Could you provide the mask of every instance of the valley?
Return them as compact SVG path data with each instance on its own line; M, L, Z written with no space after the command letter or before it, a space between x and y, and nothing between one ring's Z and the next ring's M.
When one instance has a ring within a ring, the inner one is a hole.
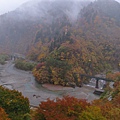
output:
M26 2L13 11L0 15L0 120L93 120L120 120L120 11L120 2L116 0L31 0Z
M93 101L91 100L97 99L100 97L98 96L93 94L93 93L95 89L91 87L84 86L80 88L78 87L73 88L71 87L63 87L58 85L42 84L44 85L38 84L35 80L35 79L31 73L16 69L14 66L13 61L8 61L6 65L0 65L0 75L1 73L0 80L0 85L1 85L8 88L12 90L14 89L20 91L18 92L22 92L23 96L29 98L30 104L30 106L37 107L42 101L46 101L48 98L55 101L56 97L61 98L66 95L73 96L77 98L87 99L89 101Z

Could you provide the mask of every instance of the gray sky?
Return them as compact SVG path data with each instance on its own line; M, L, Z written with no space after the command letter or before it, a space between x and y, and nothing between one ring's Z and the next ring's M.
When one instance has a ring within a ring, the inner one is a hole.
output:
M31 0L0 0L0 15L13 10L15 9L25 2L29 1ZM120 2L120 0L115 0L118 1ZM34 1L35 0L33 0L33 1Z

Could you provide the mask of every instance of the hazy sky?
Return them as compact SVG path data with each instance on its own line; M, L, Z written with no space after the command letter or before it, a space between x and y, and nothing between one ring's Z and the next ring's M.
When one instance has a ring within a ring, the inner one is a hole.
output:
M30 0L0 0L0 14L2 14L15 9L25 2Z
M15 9L21 5L23 3L27 1L31 1L29 0L0 0L0 14L2 14ZM120 2L120 0L115 0L118 1ZM33 0L33 1L34 1L35 0Z

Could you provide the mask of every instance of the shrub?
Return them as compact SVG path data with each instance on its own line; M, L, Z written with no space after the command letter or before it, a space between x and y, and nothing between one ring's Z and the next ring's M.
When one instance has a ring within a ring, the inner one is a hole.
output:
M15 67L22 70L28 71L32 71L33 69L36 65L35 63L30 62L23 60L17 60L15 63Z
M9 58L8 55L1 54L0 57L0 64L4 65L5 64L5 60L6 62Z

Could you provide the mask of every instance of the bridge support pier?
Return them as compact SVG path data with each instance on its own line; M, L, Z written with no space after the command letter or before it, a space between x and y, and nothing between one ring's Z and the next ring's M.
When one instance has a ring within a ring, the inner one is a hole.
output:
M98 82L99 84L99 79L96 79L96 84L95 88L99 89L99 85Z

